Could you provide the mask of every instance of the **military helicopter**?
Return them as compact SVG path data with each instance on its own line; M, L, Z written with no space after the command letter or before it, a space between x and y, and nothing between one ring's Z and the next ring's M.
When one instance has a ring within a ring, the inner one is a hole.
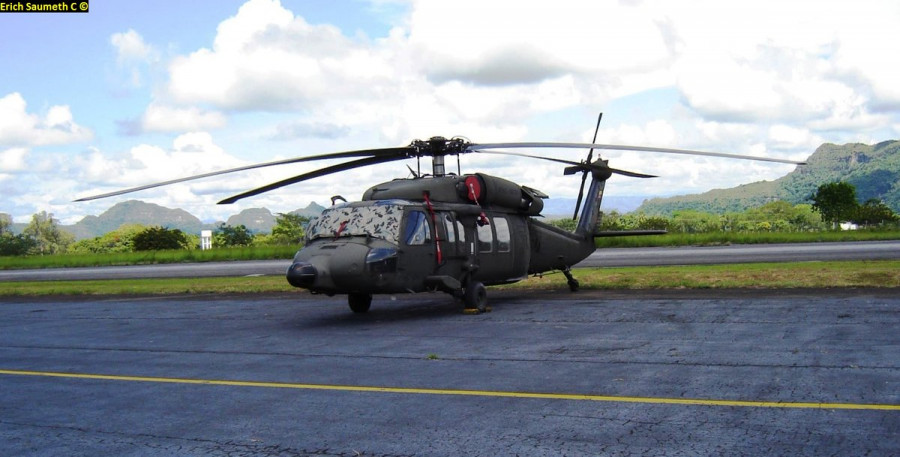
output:
M487 308L486 286L510 283L535 275L558 270L563 273L572 292L580 286L569 269L595 251L594 237L661 234L665 231L598 232L601 202L607 179L614 174L638 178L651 178L656 176L609 167L607 160L592 158L595 149L672 153L796 164L804 163L780 159L678 149L604 144L596 144L596 129L593 143L473 143L461 137L449 138L436 136L426 140L415 140L406 146L348 151L294 158L217 171L76 199L85 201L234 172L293 163L333 159L353 159L256 188L219 201L221 205L304 181L365 166L415 158L420 168L410 178L396 179L370 187L359 201L338 203L333 197L332 206L308 224L305 244L296 254L285 276L291 285L318 294L346 294L351 311L365 314L370 308L373 295L443 291L462 301L466 313L484 312ZM471 153L497 154L556 162L565 165L564 175L583 174L575 209L576 227L572 233L539 220L547 194L536 189L482 173L461 174L458 156ZM574 161L507 151L524 148L590 149L585 161ZM457 173L446 173L446 156L457 156ZM421 157L432 159L431 174L421 174ZM586 177L591 178L585 195Z

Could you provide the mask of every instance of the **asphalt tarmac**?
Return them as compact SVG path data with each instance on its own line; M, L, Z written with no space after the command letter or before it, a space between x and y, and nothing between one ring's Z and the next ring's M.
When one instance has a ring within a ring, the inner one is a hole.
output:
M216 296L71 298L0 298L0 455L7 456L309 456L376 456L785 455L900 455L900 294L895 290L869 290L556 292L489 292L493 312L467 316L443 293L376 298L368 315L350 314L344 299L297 294Z

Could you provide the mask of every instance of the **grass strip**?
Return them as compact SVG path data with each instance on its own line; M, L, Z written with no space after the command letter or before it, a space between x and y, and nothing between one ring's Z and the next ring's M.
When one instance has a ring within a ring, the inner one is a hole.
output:
M259 277L174 278L156 279L131 279L68 281L29 281L0 283L0 296L39 296L62 295L160 295L183 294L284 292L297 290L289 285L283 276L263 276Z
M102 254L98 253L64 254L40 256L0 257L0 269L28 269L72 267L90 267L201 262L291 259L298 250L298 246L261 246L259 247L243 247L221 248L206 250L173 250L108 253Z
M610 268L584 268L573 270L583 289L659 289L768 288L900 288L900 261L892 260L874 261L771 263L738 264L722 265L633 267ZM282 276L261 276L257 277L195 278L116 280L7 282L0 284L0 296L83 295L142 295L299 292L288 284ZM548 290L568 288L562 274L551 274L540 277L532 277L518 283L497 287L501 289Z
M677 233L669 233L664 235L598 238L595 243L598 248L609 247L653 247L676 246L710 246L740 244L771 244L794 243L837 242L870 241L884 241L900 239L900 232L894 231L880 231L858 230L853 231L795 232L745 232Z
M631 267L609 268L586 268L574 270L576 278L584 289L677 289L681 288L702 289L725 288L845 288L860 287L893 288L900 287L900 261L892 260L872 261L769 263L711 265ZM561 289L567 287L565 278L560 273L543 277L531 278L527 281L506 287L522 287L536 289Z

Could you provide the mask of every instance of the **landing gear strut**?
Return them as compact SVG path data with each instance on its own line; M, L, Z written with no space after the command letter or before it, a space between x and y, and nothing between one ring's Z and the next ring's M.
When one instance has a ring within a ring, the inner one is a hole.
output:
M568 266L560 269L567 279L567 283L571 291L575 292L579 290L580 284L573 276L569 267Z

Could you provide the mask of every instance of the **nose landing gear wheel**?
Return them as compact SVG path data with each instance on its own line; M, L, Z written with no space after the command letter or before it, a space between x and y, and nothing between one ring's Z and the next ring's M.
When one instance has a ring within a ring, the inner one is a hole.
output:
M361 314L367 312L371 306L372 294L352 293L348 295L348 303L351 310L355 313Z

